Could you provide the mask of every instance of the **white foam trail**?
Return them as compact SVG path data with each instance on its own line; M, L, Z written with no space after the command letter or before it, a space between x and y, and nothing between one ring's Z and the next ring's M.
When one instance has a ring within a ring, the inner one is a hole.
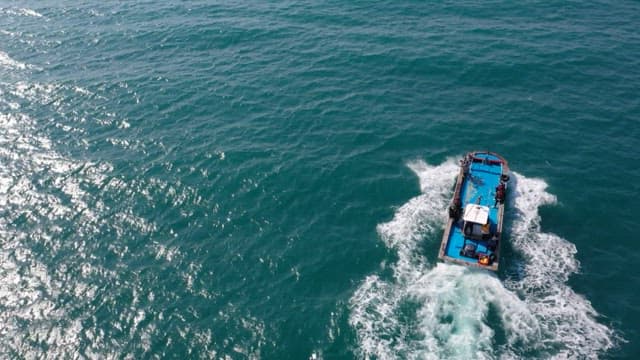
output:
M389 248L394 248L400 256L395 271L396 276L402 281L407 281L413 276L419 276L420 265L425 260L416 250L419 243L423 238L424 234L441 228L446 215L441 209L447 205L447 195L450 191L453 179L458 170L454 159L450 159L438 166L430 166L422 161L415 161L407 164L419 177L422 194L412 199L397 210L392 221L378 225L377 230L381 238ZM411 270L417 270L417 273Z
M516 173L516 184L514 193L515 207L518 213L512 227L511 243L525 258L523 281L509 281L506 286L524 297L525 302L537 319L541 330L535 337L529 340L538 343L544 343L548 346L552 345L560 349L556 356L564 358L582 358L597 357L598 353L613 347L618 339L617 334L611 329L597 321L598 314L587 299L573 291L566 283L570 275L579 270L579 263L575 257L577 250L574 244L554 234L541 232L538 208L543 205L555 204L557 198L546 191L547 185L543 180L527 178Z
M419 357L468 359L490 359L494 357L494 345L495 330L486 322L492 306L501 316L502 327L516 326L527 334L538 331L535 317L517 295L504 288L498 278L484 271L471 270L463 267L445 264L437 264L435 268L428 271L417 281L409 286L408 293L421 305L417 313L419 329L424 338L416 343L415 349ZM513 339L527 341L526 337Z
M439 240L457 167L452 159L438 166L430 166L423 162L413 162L408 166L419 176L422 193L398 209L391 221L378 225L378 231L386 246L397 251L398 259L391 267L393 274L389 279L375 274L368 276L350 299L350 324L356 331L361 357L385 359L473 359L522 358L532 354L546 358L592 358L615 345L616 335L612 330L597 322L598 315L589 302L566 285L567 278L578 269L579 265L575 258L576 249L573 244L555 235L540 232L538 207L555 203L555 197L547 192L545 181L514 174L511 197L516 199L510 209L516 214L509 241L516 250L524 255L523 279L509 281L505 286L494 274L442 263L430 268L419 245L424 238Z

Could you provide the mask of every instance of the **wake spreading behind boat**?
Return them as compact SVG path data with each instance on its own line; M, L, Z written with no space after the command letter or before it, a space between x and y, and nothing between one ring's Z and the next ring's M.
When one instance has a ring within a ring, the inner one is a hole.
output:
M475 151L467 154L460 162L460 170L457 180L452 201L449 207L449 218L446 225L439 254L439 259L467 266L476 267L497 271L500 259L500 248L503 225L504 205L509 170L507 162L502 156L492 152Z

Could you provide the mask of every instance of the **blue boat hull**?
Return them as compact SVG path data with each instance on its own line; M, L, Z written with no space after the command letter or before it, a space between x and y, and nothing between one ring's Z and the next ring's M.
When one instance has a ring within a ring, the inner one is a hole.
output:
M495 153L489 152L475 151L467 154L461 161L461 167L457 179L453 199L449 208L449 218L446 224L439 253L439 258L445 261L467 266L481 268L494 271L498 271L500 260L500 247L502 240L504 209L504 203L509 170L507 162L503 157Z

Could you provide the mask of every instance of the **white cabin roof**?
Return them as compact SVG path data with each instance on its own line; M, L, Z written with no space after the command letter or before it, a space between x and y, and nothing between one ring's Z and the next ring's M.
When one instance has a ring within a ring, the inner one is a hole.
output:
M465 208L463 218L464 221L468 221L474 223L481 224L483 225L487 223L489 214L489 207L475 204L468 204Z

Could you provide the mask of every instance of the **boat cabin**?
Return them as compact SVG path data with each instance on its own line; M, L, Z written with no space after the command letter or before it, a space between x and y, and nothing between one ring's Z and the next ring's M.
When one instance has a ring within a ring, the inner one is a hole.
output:
M463 233L466 238L478 240L486 240L492 238L491 225L489 218L489 207L476 204L469 204L464 208L463 223Z

